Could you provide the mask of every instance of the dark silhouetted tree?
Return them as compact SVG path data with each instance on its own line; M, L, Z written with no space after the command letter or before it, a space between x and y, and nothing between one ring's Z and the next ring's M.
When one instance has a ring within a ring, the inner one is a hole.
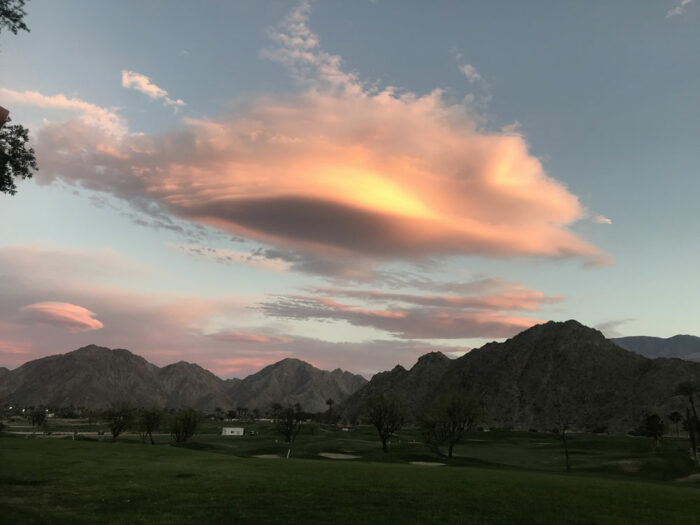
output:
M283 407L278 411L275 420L275 430L282 435L288 445L287 458L290 457L293 444L301 428L303 413L301 406L297 403L293 405L290 404Z
M669 413L668 419L675 425L677 437L679 437L679 424L683 419L683 417L681 413L677 411L675 411L670 414Z
M700 438L700 424L695 406L694 395L700 391L700 385L695 382L687 381L678 385L675 394L682 396L687 397L689 406L687 410L688 431L692 449L692 451L696 466L699 465L697 450L697 443Z
M421 427L426 443L432 451L441 456L446 456L439 448L447 445L447 457L452 459L454 446L461 440L465 432L469 432L482 418L482 408L476 397L463 391L453 390L439 397L421 420Z
M0 0L0 34L3 29L7 29L16 35L21 30L29 32L29 29L24 22L24 17L26 13L24 9L26 2L25 0Z
M155 444L153 437L153 434L160 426L163 414L162 410L154 407L154 408L143 409L139 410L137 417L137 429L142 442L142 443L146 443L146 438L150 439L151 444Z
M379 394L369 398L365 404L364 408L366 420L376 428L382 444L382 450L388 453L388 441L403 425L404 421L403 410L400 402L397 398L388 397L383 394Z
M200 416L198 412L191 408L181 408L174 413L171 420L171 434L176 443L185 443L196 433L199 422Z
M649 414L644 419L641 430L642 434L653 439L654 441L655 449L659 448L664 432L665 434L666 427L665 423L661 417L657 414Z
M5 125L0 128L0 192L12 195L16 194L16 179L32 178L32 171L38 169L34 150L27 146L29 138L27 129L19 125ZM8 119L8 123L12 120Z
M121 434L132 426L134 417L134 409L129 403L118 403L113 405L104 412L103 416L109 428L113 440L116 440L120 434Z
M28 418L33 428L33 432L44 426L46 420L46 410L42 408L33 408L29 413Z
M12 195L16 193L16 179L22 179L31 178L32 172L38 169L34 150L28 146L28 130L20 125L7 125L12 121L7 117L7 111L0 107L0 192ZM24 11L25 0L0 0L0 34L4 28L16 35L20 30L30 31L24 22L25 10Z

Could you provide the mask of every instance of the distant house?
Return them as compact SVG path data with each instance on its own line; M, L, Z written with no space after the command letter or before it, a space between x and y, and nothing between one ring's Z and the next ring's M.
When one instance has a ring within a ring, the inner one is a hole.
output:
M242 427L224 427L223 426L221 435L224 436L243 436L244 434L244 428Z

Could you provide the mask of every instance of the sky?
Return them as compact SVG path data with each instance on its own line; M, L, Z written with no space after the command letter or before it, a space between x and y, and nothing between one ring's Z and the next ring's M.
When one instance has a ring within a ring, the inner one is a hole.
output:
M30 180L19 182L17 196L0 195L0 366L13 368L27 361L93 344L128 349L161 366L181 360L197 363L223 377L243 377L281 359L295 356L323 369L341 368L368 376L399 364L409 368L425 352L439 350L454 358L491 340L501 341L539 322L576 319L610 336L697 334L700 254L698 209L700 150L700 3L692 0L544 1L524 3L517 0L415 2L402 0L232 1L141 1L32 0L26 4L28 32L0 32L0 104L10 110L13 121L29 128L40 171Z

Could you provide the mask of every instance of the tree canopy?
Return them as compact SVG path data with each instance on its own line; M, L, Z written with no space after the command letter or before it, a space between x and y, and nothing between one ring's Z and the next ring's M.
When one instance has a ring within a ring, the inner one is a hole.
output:
M34 149L28 146L29 137L27 129L20 125L5 125L0 130L0 192L12 195L16 194L16 179L32 178L33 171L38 170ZM8 123L12 120L8 119Z
M25 0L0 0L0 33L4 29L9 29L13 34L17 34L19 30L28 31L30 30L24 22L24 17L26 13L24 9Z

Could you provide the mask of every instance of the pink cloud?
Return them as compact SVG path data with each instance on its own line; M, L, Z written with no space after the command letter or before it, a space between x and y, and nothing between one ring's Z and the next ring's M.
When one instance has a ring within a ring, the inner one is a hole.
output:
M404 293L391 293L373 290L357 290L334 288L315 288L314 292L329 295L349 297L372 301L389 301L427 306L449 308L471 308L505 310L539 310L542 305L560 302L563 298L555 296L547 296L539 291L515 288L498 293L478 296L446 295L441 296L408 294Z
M283 337L270 335L266 335L249 332L233 331L221 331L212 334L209 336L217 340L226 342L247 343L261 344L284 343L290 342L292 340L288 337Z
M36 303L24 306L20 310L24 313L22 321L31 324L43 324L66 329L70 332L81 332L98 330L104 327L103 323L95 318L95 313L83 307L69 303L48 301Z
M166 106L183 107L187 104L181 99L171 99L168 95L168 91L152 83L149 77L129 70L122 70L122 87L135 90L145 94L150 98L154 100L161 100Z
M48 96L35 91L17 91L6 88L0 88L0 97L4 102L28 105L41 108L50 109L66 110L77 114L86 125L95 127L111 135L121 136L127 132L126 122L113 111L76 98L69 98L62 94Z

